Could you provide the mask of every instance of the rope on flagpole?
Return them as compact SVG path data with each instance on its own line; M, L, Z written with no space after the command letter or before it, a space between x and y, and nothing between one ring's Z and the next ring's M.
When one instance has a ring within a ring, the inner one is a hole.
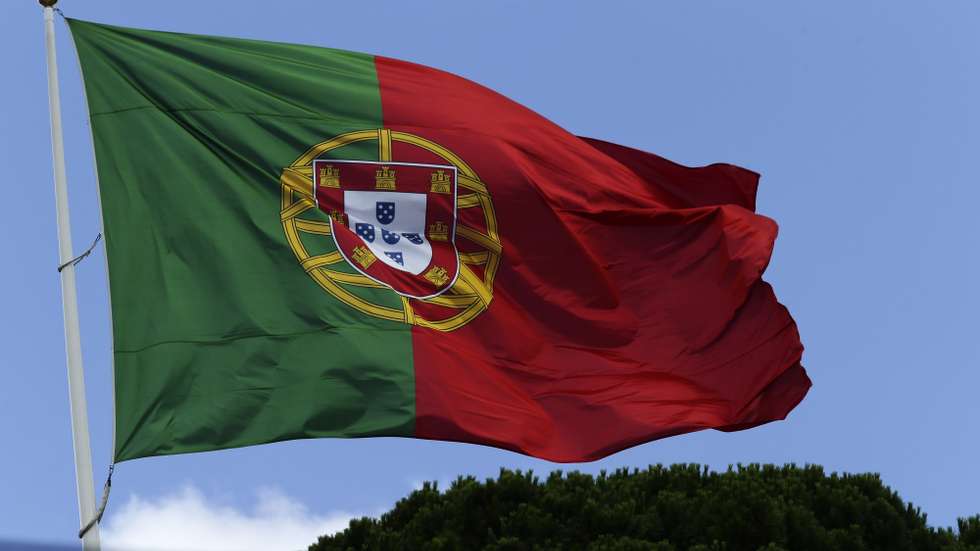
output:
M107 505L111 489L111 481L114 468L114 462L109 467L107 478L104 485L101 501L95 517L94 517L84 526L80 529L78 535L79 539L83 539L87 532L97 524L100 524Z
M99 233L91 245L86 251L81 254L62 264L57 267L57 271L60 273L65 268L69 266L75 266L91 254L94 249L98 243L102 239L102 235L103 234Z

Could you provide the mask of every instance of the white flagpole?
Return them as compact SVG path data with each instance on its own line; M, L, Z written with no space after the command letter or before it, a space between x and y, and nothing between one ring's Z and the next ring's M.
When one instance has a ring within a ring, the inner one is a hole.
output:
M87 414L87 410L79 328L74 265L66 264L60 272L62 292L70 406L78 503L81 527L96 516L96 508ZM47 62L47 72L58 234L60 264L68 263L73 258L69 215L56 54L55 47L54 12L53 6L58 0L38 0L43 5ZM83 551L100 551L99 529L97 523L83 536Z

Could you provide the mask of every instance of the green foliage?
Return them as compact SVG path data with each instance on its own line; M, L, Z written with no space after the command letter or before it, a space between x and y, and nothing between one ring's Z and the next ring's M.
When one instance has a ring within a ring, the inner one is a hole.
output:
M437 485L428 483L402 500L379 519L365 518L351 521L349 528L335 535L321 537L309 551L343 551L356 549L530 551L561 549L582 549L590 551L816 551L820 550L955 551L980 551L980 515L959 520L959 530L930 528L922 511L904 502L874 474L826 474L820 466L739 466L718 474L696 465L655 466L642 471L619 470L594 476L575 472L555 472L542 481L531 472L501 470L499 477L480 482L471 477L458 478L446 492L439 492Z

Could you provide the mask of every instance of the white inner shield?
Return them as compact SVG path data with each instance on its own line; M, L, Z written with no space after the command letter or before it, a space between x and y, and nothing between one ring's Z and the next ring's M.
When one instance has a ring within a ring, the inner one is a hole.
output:
M426 195L422 193L352 191L344 191L344 204L350 229L359 235L379 260L396 269L419 275L429 264L432 257L432 248L425 235ZM381 213L379 216L379 202L381 205ZM360 232L357 224L362 224Z

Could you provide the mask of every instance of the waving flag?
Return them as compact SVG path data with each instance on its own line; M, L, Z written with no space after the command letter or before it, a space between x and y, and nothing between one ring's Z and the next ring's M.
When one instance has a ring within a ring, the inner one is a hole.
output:
M783 418L804 397L810 383L800 363L802 348L794 322L761 278L776 239L776 223L754 212L757 174L727 164L688 169L647 153L570 134L543 117L480 85L441 71L393 59L315 47L129 29L71 20L70 25L81 60L95 145L109 265L115 350L116 460L242 446L294 438L400 436L479 443L557 461L591 460L648 440L703 429L736 430Z

